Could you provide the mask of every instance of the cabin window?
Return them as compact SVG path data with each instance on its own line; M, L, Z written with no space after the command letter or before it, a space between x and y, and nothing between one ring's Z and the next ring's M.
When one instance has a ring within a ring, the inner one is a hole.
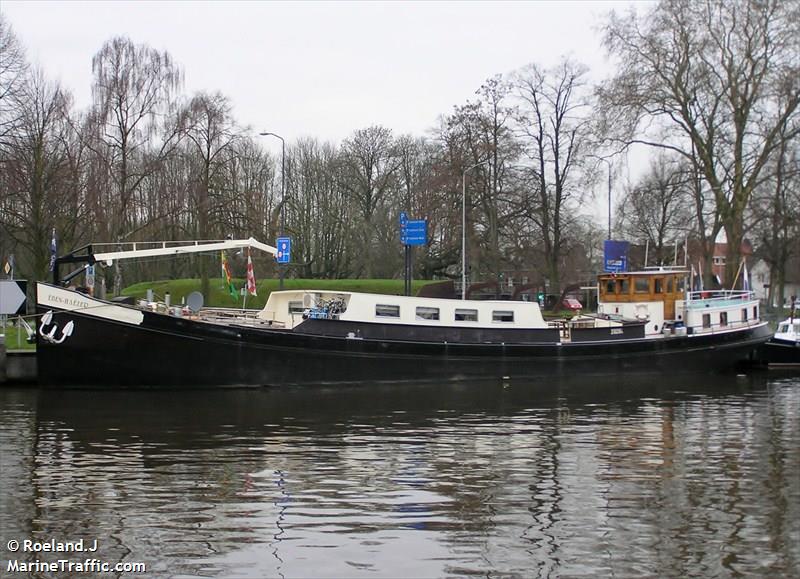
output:
M663 293L663 278L654 278L654 293L659 294Z
M754 306L753 309L753 319L756 320L758 319L758 306Z
M514 311L492 311L492 322L514 322Z
M625 279L618 280L618 293L622 295L624 295L628 294L629 290L629 281L627 278L623 278Z
M376 317L393 318L400 318L400 309L399 305L377 304L376 303L375 312Z
M778 326L777 332L780 333L788 333L789 331L789 324L787 323L783 323Z
M749 321L748 320L748 310L745 308L741 310L742 321L745 322Z
M635 293L648 293L649 287L648 278L640 277L636 277L634 283L634 289Z
M720 326L724 327L728 325L728 316L727 312L720 312Z
M613 295L615 290L615 282L612 278L612 280L607 280L606 283L606 293L609 294Z
M474 309L455 309L455 321L471 321L478 322L478 311Z
M421 320L440 320L439 308L429 307L416 307L416 319Z
M672 278L671 276L666 278L667 284L667 293L669 294L673 293L673 286L674 288L673 281L673 276Z
M303 313L305 309L302 301L288 301L288 311L290 315L293 314Z
M702 319L702 327L705 328L710 328L711 326L711 315L709 314L703 314Z

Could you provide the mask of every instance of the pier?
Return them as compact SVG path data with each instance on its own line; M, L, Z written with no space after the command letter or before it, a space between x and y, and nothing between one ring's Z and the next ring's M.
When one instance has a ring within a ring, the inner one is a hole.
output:
M37 363L36 352L33 350L7 350L4 335L0 335L0 384L15 384L32 383L36 381L37 377Z

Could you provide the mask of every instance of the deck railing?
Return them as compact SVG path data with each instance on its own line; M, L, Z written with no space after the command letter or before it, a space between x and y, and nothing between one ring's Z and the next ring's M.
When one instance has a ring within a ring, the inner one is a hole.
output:
M754 292L747 290L705 290L703 291L694 291L688 292L688 302L700 302L709 303L738 300L747 301L755 299Z

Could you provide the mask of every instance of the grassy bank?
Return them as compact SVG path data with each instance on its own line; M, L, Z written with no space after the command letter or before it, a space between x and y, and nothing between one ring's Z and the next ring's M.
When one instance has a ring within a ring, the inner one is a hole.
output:
M30 349L35 349L35 343L29 344L27 341L27 334L25 330L18 328L9 321L5 327L5 328L0 327L0 334L5 334L5 345L7 350L14 350L21 349L25 350ZM28 322L33 326L33 321L28 318Z
M340 279L332 280L310 279L285 279L285 289L325 289L337 291L349 291L369 293L403 294L404 281L395 279ZM200 279L179 279L171 280L143 282L124 289L122 294L141 298L145 297L148 289L152 289L158 299L163 300L165 294L170 293L172 304L178 304L193 291L200 291ZM210 283L211 294L205 305L213 307L241 307L243 297L234 300L224 287L222 278L211 278ZM275 279L259 280L257 286L257 296L247 296L247 308L263 308L271 291L278 290L279 280ZM426 280L413 280L412 285L412 293L416 293L420 288L432 282ZM240 289L244 284L244 279L234 279L234 285Z

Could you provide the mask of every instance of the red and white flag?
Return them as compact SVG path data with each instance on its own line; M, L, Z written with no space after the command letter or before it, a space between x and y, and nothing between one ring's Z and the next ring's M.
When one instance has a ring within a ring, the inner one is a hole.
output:
M257 296L256 281L255 279L253 266L251 258L249 252L248 252L246 280L246 288L248 293L253 296Z

